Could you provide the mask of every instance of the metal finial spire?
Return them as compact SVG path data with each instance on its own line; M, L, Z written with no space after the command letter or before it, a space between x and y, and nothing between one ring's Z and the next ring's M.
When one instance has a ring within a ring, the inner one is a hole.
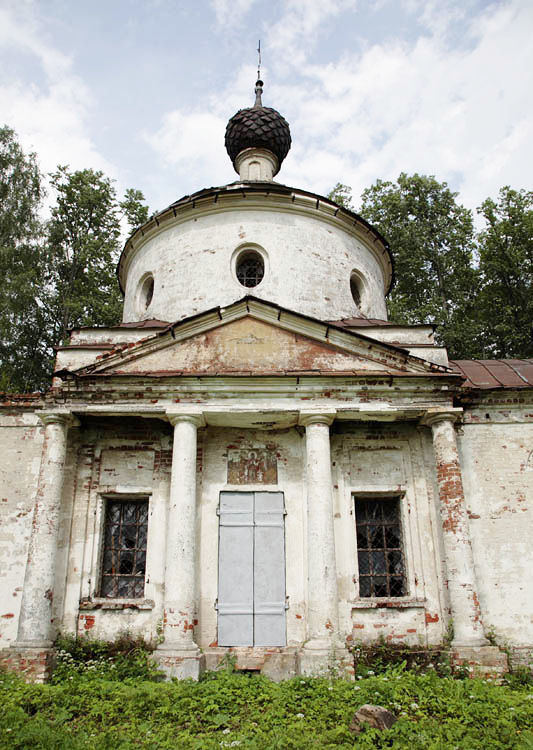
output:
M260 40L259 40L257 49L258 55L258 63L257 80L255 90L256 98L254 106L258 107L262 107L262 102L261 98L263 89L263 82L260 75L261 59L261 51Z

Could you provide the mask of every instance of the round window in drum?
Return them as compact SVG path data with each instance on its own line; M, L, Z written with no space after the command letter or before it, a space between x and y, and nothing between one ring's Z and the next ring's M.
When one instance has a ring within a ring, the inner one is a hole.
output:
M245 251L238 257L235 270L238 281L244 286L248 288L253 288L260 284L264 276L264 264L263 259L260 254L254 251Z

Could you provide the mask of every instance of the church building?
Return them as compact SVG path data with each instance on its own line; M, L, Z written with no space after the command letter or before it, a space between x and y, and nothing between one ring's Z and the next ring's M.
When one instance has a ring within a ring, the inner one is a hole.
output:
M353 671L353 648L378 641L421 647L443 646L455 662L469 664L477 674L501 674L512 663L528 665L533 658L532 556L533 514L533 360L453 361L435 340L433 325L401 326L387 320L386 297L394 282L393 255L385 238L361 217L326 198L274 180L291 146L290 126L278 112L262 104L262 82L257 81L255 106L237 112L227 125L226 148L238 177L235 182L183 197L153 217L127 240L117 270L124 297L123 322L115 327L72 330L68 345L58 347L53 383L45 395L7 397L0 407L0 588L0 664L42 682L53 668L55 638L60 633L111 640L126 632L156 644L154 657L168 676L196 678L231 652L239 669L259 671L275 679L330 670Z

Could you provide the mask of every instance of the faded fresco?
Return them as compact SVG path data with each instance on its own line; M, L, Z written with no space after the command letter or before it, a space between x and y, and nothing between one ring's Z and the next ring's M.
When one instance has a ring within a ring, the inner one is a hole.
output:
M228 453L228 484L277 484L277 460L274 452L265 448L255 448L253 449L244 449L230 450Z

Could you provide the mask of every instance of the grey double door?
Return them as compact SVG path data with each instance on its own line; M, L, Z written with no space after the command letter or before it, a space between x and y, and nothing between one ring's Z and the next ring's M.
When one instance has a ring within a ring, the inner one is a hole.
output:
M285 553L284 522L284 495L278 492L222 492L220 496L219 517L218 639L219 646L286 646Z

